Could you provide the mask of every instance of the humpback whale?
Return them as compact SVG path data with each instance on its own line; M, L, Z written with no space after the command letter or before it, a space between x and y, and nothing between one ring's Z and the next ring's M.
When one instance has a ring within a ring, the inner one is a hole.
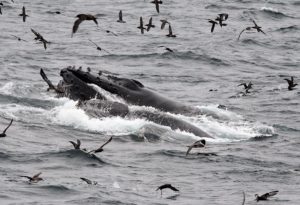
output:
M177 114L187 113L191 114L191 107L185 105L171 100L158 94L144 86L143 84L136 80L101 74L102 75L94 75L89 72L84 71L70 67L61 70L60 74L63 79L59 83L58 87L64 87L64 93L58 93L58 96L62 96L67 97L75 101L79 101L77 106L85 111L89 116L96 117L118 116L125 117L130 119L139 118L145 119L154 123L169 127L173 130L179 130L191 133L197 136L212 138L211 136L196 126L188 122L178 118L166 112ZM96 90L95 85L106 91L117 96L126 102L120 102L112 101ZM142 109L129 110L128 104L140 106L145 106L157 108L153 111Z

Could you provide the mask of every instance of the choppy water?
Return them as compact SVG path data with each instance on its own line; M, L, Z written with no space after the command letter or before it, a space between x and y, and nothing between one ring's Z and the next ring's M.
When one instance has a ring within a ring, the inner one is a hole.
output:
M101 1L67 0L43 1L21 1L15 0L15 4L4 0L0 22L0 127L4 129L11 118L15 120L6 138L0 139L0 204L229 204L242 204L242 191L246 192L246 204L255 204L254 194L279 189L279 194L265 204L300 204L300 156L299 151L300 117L299 88L289 92L284 78L291 76L299 83L300 49L300 2L295 0L249 1L244 0L192 1L165 0L161 6L161 13L157 14L153 4L143 0ZM100 119L90 118L83 111L77 109L74 102L65 98L57 99L53 94L45 92L47 87L39 75L39 69L43 67L50 79L58 83L60 69L70 65L89 67L94 71L105 70L138 80L164 95L187 104L200 107L219 115L219 119L206 116L177 116L198 126L215 137L201 152L214 153L210 155L197 155L195 149L188 158L185 158L186 146L199 138L187 133L159 129L143 119L125 119L118 117ZM103 152L94 157L72 149L70 140L81 139L84 148L93 149L111 136L115 138ZM83 22L74 37L70 38L74 17L80 13L98 14L99 28L92 22ZM217 26L214 33L210 33L210 25L206 20L224 12L229 13L228 26L221 28ZM140 16L147 20L152 16L156 28L142 36L137 28ZM251 18L255 19L267 34L253 33L243 33L241 40L237 41L238 33L247 26L252 26ZM167 30L160 30L160 18L170 20L177 39L166 38ZM52 43L46 51L35 40L30 28L39 32ZM180 190L179 195L166 190L162 196L154 190L163 183L170 183ZM41 171L44 181L36 184L29 184L19 175L33 175ZM241 88L237 84L251 81L254 85L253 92L245 96L240 95ZM29 16L25 24L18 15L23 5L27 8ZM111 53L99 52L87 39L91 39ZM99 182L97 186L90 186L81 181L80 176ZM117 24L117 14L122 8L126 24ZM160 45L174 49L176 53L167 53ZM11 34L19 36L29 42L18 42ZM227 106L228 110L217 109L219 104ZM103 30L111 30L119 36L111 35ZM157 135L145 135L150 131Z

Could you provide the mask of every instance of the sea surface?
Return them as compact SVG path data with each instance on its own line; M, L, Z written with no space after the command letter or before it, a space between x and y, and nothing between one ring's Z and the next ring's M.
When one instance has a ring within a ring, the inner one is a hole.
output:
M273 0L269 1L255 0L164 0L158 15L155 5L143 0L71 0L55 0L51 1L33 0L17 0L13 2L5 0L0 18L0 128L1 132L13 118L13 125L8 129L6 138L0 138L0 204L37 204L41 205L64 204L178 204L228 205L242 204L244 190L246 198L245 204L257 204L254 195L279 190L278 194L265 202L260 200L259 204L286 205L300 205L300 86L289 92L285 78L295 77L295 82L300 82L300 0ZM139 81L157 92L174 100L209 111L218 117L206 115L193 116L173 115L197 126L215 138L207 139L207 146L203 149L193 149L186 158L186 146L201 138L188 133L164 127L142 119L128 119L119 117L91 118L82 110L77 108L75 102L66 98L56 98L55 92L47 92L47 86L39 74L41 67L55 84L62 80L58 72L67 66L88 67L95 73L101 70ZM69 141L81 140L83 148L89 150L97 148L112 136L114 140L104 148L104 152L91 155L74 149ZM84 21L71 39L72 26L79 13L89 13L97 16L99 27L92 21ZM216 18L219 13L228 13L227 26L221 27L217 24L214 33L210 32L211 25L207 19ZM146 23L151 16L156 27L142 35L138 28L140 15ZM238 41L239 33L245 28L253 25L252 18L261 26L266 35L254 31L244 32ZM168 27L161 31L161 18L170 21L176 38L167 38ZM50 43L46 51L42 44L35 41L31 28L40 33ZM29 183L22 175L32 176L39 172L44 180L37 183ZM181 191L163 190L163 194L156 190L159 185L170 183ZM253 82L253 88L247 95L239 84ZM24 23L19 15L24 5L29 16ZM97 185L88 185L79 178L84 177L97 182ZM118 14L121 9L126 23L117 23ZM98 51L89 39L107 51ZM174 49L173 54L160 45ZM13 35L20 37L27 41L18 41Z

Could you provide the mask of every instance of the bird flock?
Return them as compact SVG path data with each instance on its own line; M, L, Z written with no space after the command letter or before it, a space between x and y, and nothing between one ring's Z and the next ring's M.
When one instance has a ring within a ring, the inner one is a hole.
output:
M78 14L74 23L72 29L71 37L73 37L78 30L80 25L85 21L93 21L98 28L99 26L97 19L94 15L88 14ZM98 148L88 151L84 148L81 148L81 142L78 138L76 142L72 141L68 141L73 145L73 149L85 152L88 154L93 155L104 151L104 147L114 139L111 136L105 143ZM219 13L216 18L212 19L207 19L211 26L211 33L215 31L216 25L219 25L221 28L229 25L226 23L229 19L229 14L225 13ZM153 22L153 18L151 16L146 25L141 15L137 28L140 30L140 34L144 34L146 30L148 32L152 29L156 27ZM253 30L266 35L261 26L258 26L255 20L251 19L254 25L253 26L249 26L242 30L239 34L237 40L239 40L244 32ZM178 36L173 33L171 22L165 19L160 19L161 25L160 27L163 31L167 24L168 26L168 33L166 36L170 38L175 38ZM45 39L40 33L35 30L31 28L31 31L35 36L34 40L43 44L45 51L51 42ZM204 148L206 144L206 140L201 139L187 146L186 158L194 148ZM257 201L266 200L270 197L276 195L279 191L272 191L261 195L255 194L255 200ZM29 183L36 183L44 179L39 176L43 173L41 171L33 176L27 176L23 175L19 177L27 178ZM54 86L41 69L40 73L44 80L48 83L49 87L48 90L53 89L58 93L63 92L58 87ZM179 189L174 187L170 184L163 184L156 189L156 191L160 190L162 196L162 189L170 189L176 192L179 192ZM292 90L298 85L294 81L293 75L290 79L286 78L288 85L288 90ZM160 14L160 6L164 3L160 0L154 0L149 3L154 4L156 12ZM22 21L25 22L30 17L27 13L24 5L21 12L18 16L22 17ZM242 83L237 86L244 86L245 93L250 93L253 84L251 82L247 83ZM127 22L124 19L122 10L120 10L118 14L118 18L116 22L125 24ZM13 123L13 118L8 125L0 135L0 138L3 138L7 136L6 133L8 129ZM88 39L99 51L104 51L110 55L110 52L102 48L93 41ZM80 179L90 185L97 185L97 181L92 181L86 178L82 177ZM0 1L0 15L4 14L3 8L4 4ZM29 42L15 35L11 35L19 41ZM172 49L165 46L159 46L165 48L169 52L174 52ZM106 33L110 33L116 36L118 35L109 30L105 30ZM245 193L243 192L244 197L243 204L245 203ZM56 14L60 14L60 12L56 12ZM11 0L12 4L15 1Z

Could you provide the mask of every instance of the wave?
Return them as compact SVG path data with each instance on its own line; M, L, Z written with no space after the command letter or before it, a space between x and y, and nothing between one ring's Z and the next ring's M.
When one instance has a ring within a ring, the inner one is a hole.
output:
M273 16L271 17L282 18L286 17L291 18L296 18L291 16L290 16L281 12L277 9L270 7L263 7L262 6L261 11L267 14Z

